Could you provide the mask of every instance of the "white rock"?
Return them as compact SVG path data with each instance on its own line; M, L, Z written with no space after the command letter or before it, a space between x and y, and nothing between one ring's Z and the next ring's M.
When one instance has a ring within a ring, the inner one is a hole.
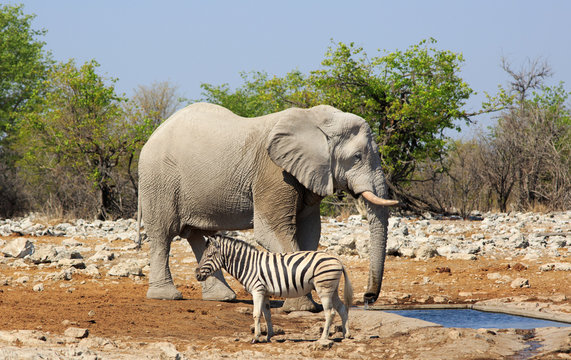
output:
M32 255L34 252L34 246L32 242L26 238L21 237L13 240L8 243L2 250L5 256L17 258L22 258L28 255Z
M135 260L130 260L123 262L114 266L108 271L107 275L110 276L126 277L131 276L141 276L143 275L141 267Z
M81 339L82 338L88 337L89 331L85 328L69 327L64 331L64 335L69 337Z
M153 343L146 346L150 349L155 349L160 351L161 353L161 358L172 359L181 359L181 354L176 350L176 346L174 344L167 342L160 342L156 343Z
M44 291L44 285L43 283L39 283L33 286L33 291L38 292Z
M57 261L57 256L58 252L56 247L52 245L42 245L38 247L38 248L31 257L32 261L37 264L44 263L49 263Z
M530 287L529 282L529 280L524 278L517 278L511 282L510 286L513 288L519 288L526 287Z
M446 256L452 254L458 253L459 251L458 247L457 247L454 245L444 245L446 246L441 246L437 248L437 251L440 256Z
M560 271L571 271L571 263L550 263L540 266L540 271L553 271L551 270Z
M116 255L112 252L108 250L104 249L98 251L87 260L91 262L104 261L110 261L114 259Z
M428 244L424 244L426 245L423 245L417 249L416 248L415 254L416 258L420 259L421 260L426 260L434 257L438 254L434 246Z

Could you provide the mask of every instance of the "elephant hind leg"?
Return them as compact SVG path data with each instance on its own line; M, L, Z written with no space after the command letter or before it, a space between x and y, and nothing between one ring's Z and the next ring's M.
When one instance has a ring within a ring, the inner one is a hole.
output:
M204 281L201 282L202 290L202 300L219 301L230 301L235 300L236 296L235 292L230 287L225 280L222 272L218 270ZM180 236L187 239L199 263L205 248L205 244L203 236L211 235L215 233L214 231L207 231L185 228Z
M151 226L147 226L147 232L151 238L150 251L150 264L149 287L146 298L153 299L177 300L182 299L182 295L176 288L173 281L169 265L169 254L173 235L156 229Z

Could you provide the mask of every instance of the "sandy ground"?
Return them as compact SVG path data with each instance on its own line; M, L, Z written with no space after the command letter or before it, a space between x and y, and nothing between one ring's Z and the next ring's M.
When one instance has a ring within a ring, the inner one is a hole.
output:
M16 279L28 275L30 282L0 284L0 331L13 331L14 337L0 336L1 357L24 348L39 353L47 348L54 350L52 358L78 358L91 354L97 358L266 358L270 356L281 359L314 358L473 359L550 359L571 358L571 328L551 328L532 331L469 329L451 329L378 311L353 308L349 319L354 339L341 339L341 333L332 333L333 343L318 343L323 315L304 312L284 313L280 311L280 298L272 302L273 324L280 330L271 343L251 344L251 298L234 279L226 278L238 294L235 302L202 302L200 286L193 276L196 263L187 242L173 242L171 261L175 282L185 298L179 301L146 300L147 277L120 278L106 276L104 267L100 279L75 273L69 281L43 280L44 290L40 292L33 291L34 280L58 268L16 267L0 264L1 276ZM506 307L519 307L540 313L571 315L571 273L567 271L538 271L541 264L562 260L546 258L530 261L519 258L496 259L480 257L476 260L448 260L440 256L424 261L405 258L388 257L381 296L375 305L473 304L488 300ZM367 279L368 260L352 256L341 256L349 270L355 293L355 305L361 305ZM530 287L512 288L509 282L487 277L491 272L514 279L521 277L529 280ZM89 329L89 338L81 340L62 336L70 326ZM20 340L14 330L35 330L39 341L33 345ZM119 259L146 258L149 246L147 242L141 251L122 254ZM61 245L62 238L44 237L35 241ZM126 246L126 240L113 242L114 246ZM532 351L529 346L534 344L543 346ZM85 350L73 353L68 352L70 348ZM91 246L97 245L97 240L88 240ZM568 249L559 250L564 256ZM337 315L334 323L340 325Z

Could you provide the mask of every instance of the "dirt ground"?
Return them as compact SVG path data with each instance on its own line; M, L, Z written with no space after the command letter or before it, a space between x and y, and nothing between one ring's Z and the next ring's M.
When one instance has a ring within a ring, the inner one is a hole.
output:
M476 359L571 358L571 327L558 335L564 337L552 348L543 347L541 351L525 353L530 340L542 340L538 334L512 331L493 331L462 329L452 330L439 327L413 326L409 328L393 328L394 332L383 332L383 323L367 326L360 324L359 319L378 312L353 309L350 313L350 324L355 338L341 340L340 333L333 334L334 343L320 348L317 341L323 321L322 314L285 314L279 310L280 298L272 302L273 325L282 330L270 344L250 344L252 319L251 312L251 298L236 281L226 277L237 294L237 302L216 302L202 301L199 283L193 277L196 261L184 260L193 256L186 242L175 242L171 251L173 276L185 300L177 301L148 300L145 296L147 285L147 277L123 278L104 276L98 279L76 273L70 281L43 281L45 288L42 292L32 291L33 280L47 271L36 266L18 268L0 263L3 278L29 276L30 283L0 284L0 330L37 330L52 334L62 334L71 326L89 329L89 337L100 337L113 340L117 350L140 349L154 342L170 342L187 357L197 356L253 358L271 355L277 358L455 358ZM480 257L476 260L448 260L440 256L424 261L398 257L387 257L381 296L374 305L463 304L503 298L533 305L541 311L542 303L568 315L571 298L571 274L567 271L539 271L540 264L562 260L542 259L527 261L519 258L497 259ZM368 274L368 260L352 256L341 257L349 270L355 293L355 305L361 305ZM514 289L507 283L487 277L491 273L529 279L530 286ZM45 237L35 241L60 244L62 239ZM132 256L146 256L149 244L145 244L141 253ZM471 347L480 341L485 345ZM337 315L334 324L341 323ZM563 255L568 250L560 249Z

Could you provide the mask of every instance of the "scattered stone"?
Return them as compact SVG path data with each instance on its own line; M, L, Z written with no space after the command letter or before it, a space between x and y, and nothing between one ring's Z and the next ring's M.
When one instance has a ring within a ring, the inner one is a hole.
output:
M438 255L437 251L436 250L433 246L426 244L428 245L423 245L415 251L416 258L422 260L426 260L434 257Z
M520 263L517 263L512 266L510 264L510 268L516 271L522 271L527 270L528 266L524 265Z
M517 278L511 282L510 286L513 288L519 288L526 287L530 287L529 282L529 280L524 278Z
M571 271L571 263L549 263L541 266L540 267L540 271Z
M178 352L175 345L171 343L167 342L160 342L158 343L153 343L148 345L147 347L152 350L158 350L162 353L161 354L160 358L173 359L182 359L182 354Z
M33 291L38 292L44 291L44 284L42 283L40 283L33 286Z
M70 337L80 339L88 337L89 331L85 328L69 327L64 331L64 335Z
M132 276L143 276L142 267L134 260L130 260L121 263L112 267L107 274L109 276L127 277Z
M328 339L324 340L318 339L320 340L318 340L314 342L309 345L310 349L319 351L324 350L328 350L332 347L333 343L333 341Z
M10 257L18 258L22 258L26 256L34 254L34 246L32 242L26 238L21 237L13 240L8 243L2 250L5 256Z

